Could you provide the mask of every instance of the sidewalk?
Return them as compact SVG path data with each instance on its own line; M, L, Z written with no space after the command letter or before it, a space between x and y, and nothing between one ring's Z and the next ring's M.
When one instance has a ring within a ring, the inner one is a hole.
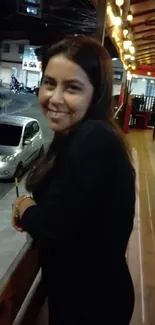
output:
M25 234L16 232L13 228L11 222L12 203L13 203L16 197L16 192L14 187L13 189L8 192L0 201L0 286L1 288L1 283L4 279L8 270L18 255L23 246L26 242L26 236ZM19 191L20 195L24 195L27 193L26 192L24 188L24 180L19 186Z
M12 99L0 99L0 105L1 111L0 109L0 114L7 113L7 109L12 103Z

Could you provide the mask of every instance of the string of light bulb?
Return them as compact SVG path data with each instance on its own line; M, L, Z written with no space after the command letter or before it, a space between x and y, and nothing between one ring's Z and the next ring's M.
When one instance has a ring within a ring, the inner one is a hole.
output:
M112 6L109 2L107 9L107 13L109 17L112 24L108 29L111 28L115 28L112 32L112 36L117 44L120 43L120 45L118 45L120 54L120 57L123 63L125 70L132 72L133 69L134 71L136 67L135 58L134 53L135 55L135 49L132 42L132 34L130 30L130 25L133 18L131 11L129 11L127 17L125 21L122 19L123 15L123 10L124 0L115 0L115 4L119 7L119 10L120 14L114 15L112 7ZM121 39L119 33L123 33L123 38L122 40L122 36Z
M121 8L124 4L124 0L115 0L116 5ZM133 16L131 11L129 11L127 17L127 21L131 21L130 22L133 20Z
M135 58L134 53L135 53L135 49L133 45L131 40L125 39L123 41L124 54L122 60L124 64L124 68L127 70L135 70L136 66L135 62Z

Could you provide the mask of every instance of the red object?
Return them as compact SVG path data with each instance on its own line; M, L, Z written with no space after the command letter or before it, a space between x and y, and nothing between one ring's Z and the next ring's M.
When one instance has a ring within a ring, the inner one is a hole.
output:
M139 65L141 66L137 66L136 71L135 69L134 74L140 75L147 76L148 71L151 72L151 77L153 77L154 79L155 75L155 65Z
M123 82L121 86L120 96L119 97L118 108L122 105L124 101L125 87L125 82Z
M130 116L132 109L132 105L130 104L128 104L125 111L124 123L123 127L123 131L126 133L128 133L129 126Z
M137 111L136 117L139 118L143 118L144 122L144 128L146 129L147 128L149 123L150 113L149 111L139 111L138 113Z
M136 126L137 128L141 128L145 129L146 127L146 119L144 115L136 115Z

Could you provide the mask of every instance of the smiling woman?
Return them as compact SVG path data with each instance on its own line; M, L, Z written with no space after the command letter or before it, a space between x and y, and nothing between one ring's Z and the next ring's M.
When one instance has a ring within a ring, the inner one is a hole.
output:
M94 39L79 36L65 39L49 49L47 59L43 64L43 78L39 94L39 98L43 112L51 129L55 131L54 139L46 155L29 174L26 183L27 190L33 194L33 199L19 197L14 203L12 218L14 227L26 231L34 238L39 250L42 267L43 283L49 302L49 325L93 325L98 324L115 325L113 324L128 325L132 315L134 303L134 294L132 282L125 257L126 249L133 225L135 200L135 174L126 145L113 119L112 100L112 70L110 58L106 50Z
M39 94L39 99L43 109L44 113L47 118L49 122L49 127L56 132L68 132L69 129L84 117L91 102L94 90L94 89L86 73L80 66L66 58L65 56L61 55L57 55L50 59L46 68Z

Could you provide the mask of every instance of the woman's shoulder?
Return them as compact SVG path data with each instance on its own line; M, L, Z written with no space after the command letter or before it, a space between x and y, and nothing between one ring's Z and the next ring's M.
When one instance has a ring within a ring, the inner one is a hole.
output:
M73 142L78 144L80 143L84 145L88 145L90 142L92 147L97 141L98 146L103 146L103 143L107 144L109 142L114 142L118 140L119 140L118 134L117 133L115 129L108 123L103 121L93 120L87 120L77 125L73 131L73 137L74 141Z

